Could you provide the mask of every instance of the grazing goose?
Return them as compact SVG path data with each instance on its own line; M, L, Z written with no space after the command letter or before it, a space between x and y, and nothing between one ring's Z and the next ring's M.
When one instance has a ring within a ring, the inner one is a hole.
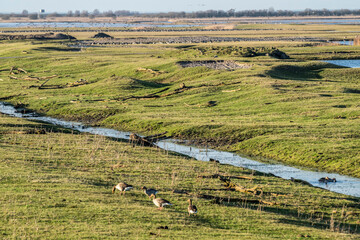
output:
M171 205L173 205L170 202L164 199L159 198L155 198L155 196L156 195L152 194L151 193L150 198L154 198L153 201L153 203L157 206L159 210L162 210L164 206Z
M190 199L188 199L189 204L188 209L189 216L192 214L196 214L197 212L197 207L194 205L192 205L192 200Z
M150 200L151 198L152 193L154 196L155 194L155 199L156 197L157 192L158 194L158 190L154 189L147 189L145 186L141 188L148 197L149 195Z
M125 196L125 191L129 191L129 190L133 189L133 186L125 183L123 182L121 182L119 183L113 187L112 192L113 193L115 193L115 191L117 188L120 192L120 194L124 194Z

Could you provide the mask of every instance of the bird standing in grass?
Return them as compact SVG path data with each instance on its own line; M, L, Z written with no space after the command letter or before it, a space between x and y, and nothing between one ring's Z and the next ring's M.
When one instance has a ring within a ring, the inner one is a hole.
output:
M197 208L196 206L192 204L192 200L190 199L188 199L189 204L188 209L189 216L192 214L196 214L197 212Z
M133 189L133 186L125 183L123 182L121 182L119 183L113 187L112 192L113 193L115 193L115 191L117 188L120 192L120 194L124 194L125 196L125 192L130 190Z
M150 200L151 198L152 193L154 196L155 194L155 198L157 193L158 193L158 190L154 189L149 188L151 189L149 189L144 186L144 187L141 188L148 197L149 195Z
M173 205L170 202L164 199L159 198L155 198L155 196L156 195L152 194L151 193L150 198L153 198L153 200L152 200L154 204L158 207L159 210L162 210L164 206Z

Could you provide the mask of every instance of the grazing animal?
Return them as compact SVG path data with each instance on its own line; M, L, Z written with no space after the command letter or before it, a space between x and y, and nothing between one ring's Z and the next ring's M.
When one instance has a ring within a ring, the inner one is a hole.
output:
M133 189L133 186L125 183L123 182L121 182L119 183L113 187L112 192L113 193L115 193L115 191L117 188L120 192L120 194L124 194L125 196L125 192L130 190Z
M324 183L332 182L336 182L336 178L323 177L321 178L317 181Z
M156 197L157 192L158 194L158 190L154 189L148 189L144 186L141 188L148 197L149 195L150 200L151 198L152 193L154 196L155 194L155 199Z
M155 195L153 194L152 193L150 197L154 199L152 200L154 204L158 207L159 210L162 210L164 206L173 205L170 202L164 199L159 198L155 198Z
M197 208L196 206L192 204L192 200L190 199L188 199L189 204L188 209L189 216L192 214L197 214Z

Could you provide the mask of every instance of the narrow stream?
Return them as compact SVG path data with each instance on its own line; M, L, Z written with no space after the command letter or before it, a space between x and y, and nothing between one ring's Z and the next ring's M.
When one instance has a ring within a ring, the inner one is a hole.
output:
M210 158L218 161L223 164L229 164L235 166L254 170L265 173L270 173L282 178L287 179L293 178L303 180L308 182L314 186L320 187L335 192L357 197L360 197L360 179L338 174L305 170L300 169L293 167L280 164L264 163L246 158L240 156L234 153L200 148L193 146L180 145L176 140L166 140L164 141L160 141L156 144L161 148L170 151L180 153L194 158L201 161L209 161ZM66 128L88 133L122 139L129 139L130 132L124 132L106 128L96 127L88 127L78 122L65 121L50 117L38 116L35 114L24 114L16 110L12 105L0 101L0 112L12 116L45 122ZM333 182L325 184L317 180L323 177L337 178L337 182L333 183Z

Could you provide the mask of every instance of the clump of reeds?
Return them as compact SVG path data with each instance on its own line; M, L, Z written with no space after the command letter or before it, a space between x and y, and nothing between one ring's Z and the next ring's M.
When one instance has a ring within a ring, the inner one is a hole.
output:
M357 36L354 38L353 45L356 46L360 45L360 36Z

